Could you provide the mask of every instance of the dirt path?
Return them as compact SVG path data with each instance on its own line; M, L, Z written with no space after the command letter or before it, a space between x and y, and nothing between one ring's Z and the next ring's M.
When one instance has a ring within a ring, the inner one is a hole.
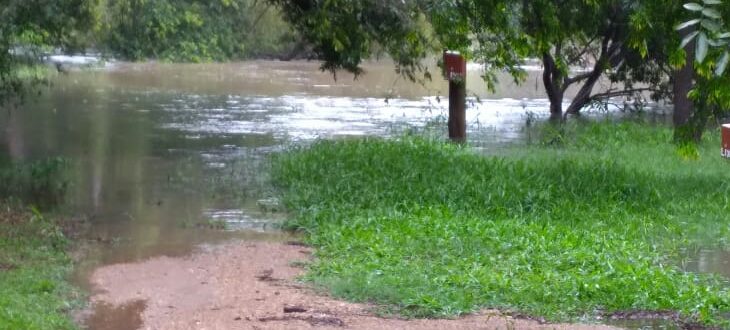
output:
M368 306L343 302L319 295L292 281L302 270L291 265L293 261L309 259L311 251L307 248L276 243L231 243L184 258L159 257L135 264L121 264L103 267L93 273L91 280L97 292L91 297L92 310L87 313L86 322L90 329L304 329L312 328L333 329L587 329L612 329L606 326L549 324L543 325L533 321L514 319L489 311L455 320L403 320L378 318L368 311Z

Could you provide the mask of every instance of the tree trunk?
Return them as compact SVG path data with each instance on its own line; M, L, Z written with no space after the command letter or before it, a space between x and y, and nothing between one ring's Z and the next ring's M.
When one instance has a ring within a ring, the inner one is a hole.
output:
M694 42L691 42L685 47L686 57L684 66L673 74L673 102L674 106L673 119L673 123L675 128L674 137L676 141L687 141L690 139L696 139L696 132L691 132L690 124L690 120L694 112L694 105L693 101L689 99L688 94L693 87L694 81L694 51L695 47ZM687 28L679 32L682 38L692 32L692 28Z
M550 121L556 123L562 121L564 90L561 85L562 78L562 74L555 64L554 60L550 54L546 52L543 55L543 63L544 67L543 76L543 82L550 104Z
M596 84L601 77L602 73L597 67L583 85L572 101L566 112L566 115L578 115L583 108L591 101L591 95Z
M676 128L677 127L684 125L689 121L694 109L694 103L688 98L688 94L691 90L693 86L694 70L692 60L689 60L679 71L674 72L673 95L674 112L673 115L673 122Z

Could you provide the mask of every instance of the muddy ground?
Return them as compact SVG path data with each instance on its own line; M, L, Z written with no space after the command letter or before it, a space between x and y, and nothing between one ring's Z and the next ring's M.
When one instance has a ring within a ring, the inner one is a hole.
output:
M307 261L311 256L311 250L305 247L278 243L254 243L238 242L207 249L183 258L160 257L136 263L111 265L97 269L90 278L94 289L89 309L80 316L81 322L91 329L306 329L502 329L612 329L611 327L598 325L546 324L502 315L495 311L487 311L453 320L402 320L377 317L371 312L372 306L344 302L316 293L294 279L303 269L296 267L298 261Z

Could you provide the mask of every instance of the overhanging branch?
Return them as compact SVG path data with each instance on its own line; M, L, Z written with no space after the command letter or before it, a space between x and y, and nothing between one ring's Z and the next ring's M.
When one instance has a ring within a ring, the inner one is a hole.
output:
M591 96L591 101L598 101L612 98L617 97L628 96L640 93L649 92L658 92L659 90L652 88L633 88L635 89L614 90L595 94Z

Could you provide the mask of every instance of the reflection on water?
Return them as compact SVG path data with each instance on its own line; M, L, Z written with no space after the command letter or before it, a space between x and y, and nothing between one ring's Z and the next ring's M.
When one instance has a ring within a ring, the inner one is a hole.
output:
M730 278L730 251L718 249L719 250L712 250L703 249L689 253L685 256L685 260L682 264L683 268L688 271L714 274L723 276L726 278Z
M90 329L99 330L119 330L140 329L143 325L142 314L146 308L146 302L143 300L138 300L119 306L112 306L105 303L98 303L93 307L94 312L86 322L86 326Z

